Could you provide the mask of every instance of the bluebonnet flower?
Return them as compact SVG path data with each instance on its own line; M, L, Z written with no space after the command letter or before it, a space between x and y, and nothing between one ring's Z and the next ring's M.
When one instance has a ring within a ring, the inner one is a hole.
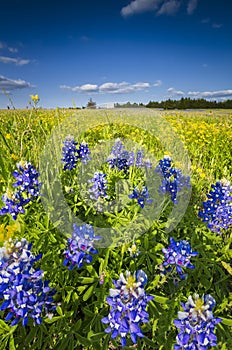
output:
M4 311L8 312L5 318L6 322L11 320L11 326L18 324L21 319L23 327L27 325L29 318L33 318L34 324L41 324L43 311L45 311L47 316L52 316L51 311L56 309L53 298L53 295L57 292L49 287L49 281L43 281L43 271L33 265L41 258L42 254L35 257L31 251L31 245L24 239L20 240L22 241L9 239L0 250L0 299L4 299L0 307L0 311Z
M16 221L18 214L22 213L22 214L26 213L24 207L35 198L37 198L40 194L41 182L40 184L38 180L39 174L30 162L21 162L17 164L18 170L15 170L12 174L17 181L13 185L18 191L13 192L8 189L6 193L2 196L2 200L5 206L0 210L0 215L4 215L8 213L11 214L12 218Z
M40 192L41 184L38 180L39 174L38 172L30 162L22 162L24 161L20 162L16 165L18 169L19 170L15 170L12 174L15 178L17 180L13 185L13 187L17 187L20 192L20 193L25 192L28 198L29 196L33 197L37 197L40 195L39 190Z
M107 160L108 161L111 168L116 168L120 171L122 171L122 169L125 173L128 171L129 167L129 161L133 156L133 154L128 152L125 148L121 140L120 139L116 139L115 141L115 145L112 148L110 155Z
M8 189L6 193L2 196L2 200L4 204L4 205L0 211L0 215L4 215L8 213L12 216L13 220L16 220L19 213L20 214L24 214L25 212L24 206L30 202L30 198L24 198L24 197L20 192L16 192L14 193Z
M162 269L163 267L163 273L165 273L171 271L175 268L177 272L181 279L183 279L187 276L184 272L185 268L189 268L192 269L196 267L190 263L190 258L198 255L198 252L194 251L193 252L189 242L189 241L185 240L175 241L171 236L170 240L170 244L167 248L163 248L162 251L163 251L165 260L161 266Z
M106 174L100 172L96 172L95 171L94 176L89 182L94 184L92 186L89 190L89 191L91 194L91 198L96 200L100 197L101 198L106 198L107 196L106 192L107 188L107 184L108 182L106 178Z
M63 145L62 152L63 156L62 160L64 164L64 166L63 170L70 170L75 169L79 158L77 146L78 142L74 141L74 138L72 137L66 137L65 141L63 142L64 146Z
M94 230L92 226L93 225L85 224L81 226L77 226L75 223L73 226L72 238L68 238L68 246L67 250L63 253L65 254L65 259L63 265L65 266L69 265L68 269L71 270L77 265L77 268L81 268L84 262L91 263L93 258L91 254L97 254L98 250L94 248L94 241L101 239L100 235L95 237Z
M137 201L141 208L144 208L145 203L146 204L150 204L154 201L150 198L149 199L149 194L147 186L143 186L142 189L140 189L137 187L136 186L133 190L133 193L127 196L131 199L137 199Z
M204 222L208 223L208 227L212 232L216 232L220 234L225 230L226 230L232 226L232 187L229 181L223 180L218 182L214 185L213 183L211 186L212 189L208 195L207 193L208 200L205 202L203 202L203 210L198 213L199 217L203 219L203 223Z
M128 162L130 166L134 166L138 168L151 168L152 166L151 162L147 158L145 161L144 157L144 153L143 150L138 150L137 153L131 152L130 155Z
M217 338L215 334L215 330L216 326L222 319L214 317L212 310L216 303L214 299L211 295L206 295L200 298L198 294L194 294L194 299L190 295L186 304L182 303L183 311L178 311L178 319L174 320L174 325L179 329L179 333L176 338L177 343L174 347L174 350L206 350L210 347L217 346Z
M89 154L90 156L90 151L87 143L84 142L80 143L79 148L77 148L78 142L74 141L74 137L68 135L63 143L62 152L63 156L62 161L64 164L63 170L71 170L76 168L79 159L82 163L87 163L90 159Z
M111 307L109 315L101 320L103 324L110 324L105 330L106 334L112 332L111 336L113 339L119 336L123 347L126 346L126 338L129 334L134 345L137 341L137 337L142 337L144 336L140 328L140 323L144 323L149 322L149 316L146 311L147 303L153 299L153 297L146 294L144 287L147 281L147 277L143 270L139 270L132 275L126 270L126 279L121 272L120 277L117 281L113 280L115 288L110 290L110 295L106 300Z
M173 167L172 164L172 159L168 156L164 156L163 160L160 160L155 172L159 173L162 177L162 184L159 190L163 193L169 193L171 197L172 202L176 204L178 203L177 198L177 193L181 191L184 187L190 187L190 178L187 176L183 175L181 170Z
M83 143L80 143L78 151L78 156L81 161L81 162L86 163L90 160L90 151L87 143L85 142L81 142Z
M140 252L138 248L134 242L131 247L128 248L128 250L130 254L131 257L134 258L138 256L139 256Z

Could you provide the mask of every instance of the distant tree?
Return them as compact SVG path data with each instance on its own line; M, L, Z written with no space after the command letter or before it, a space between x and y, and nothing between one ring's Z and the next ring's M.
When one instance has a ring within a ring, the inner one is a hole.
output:
M96 102L93 101L91 97L86 106L86 108L91 109L96 109Z

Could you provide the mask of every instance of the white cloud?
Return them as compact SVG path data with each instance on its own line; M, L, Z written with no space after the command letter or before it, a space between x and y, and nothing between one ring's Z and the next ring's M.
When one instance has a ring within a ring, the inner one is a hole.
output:
M173 15L177 13L181 4L180 0L168 0L170 1L165 1L157 13L159 15Z
M0 63L8 64L10 63L17 64L15 65L20 66L25 65L30 63L30 60L28 59L15 58L4 56L0 56Z
M229 90L225 90L209 91L205 91L201 92L197 91L190 91L189 90L188 95L199 98L217 98L228 97L232 97L232 90L227 89Z
M1 41L0 42L0 49L7 49L9 52L14 53L18 52L18 49L17 48L8 46L5 42Z
M199 0L189 0L187 7L187 13L190 15L192 15L197 7L198 1Z
M212 26L212 28L216 28L217 29L222 27L224 25L222 24L213 23Z
M30 83L20 79L15 80L11 79L5 77L0 75L0 91L7 92L19 89L29 88L34 87L34 86L30 84Z
M210 18L205 18L201 20L201 23L206 24L210 22Z
M162 81L160 80L156 80L154 84L152 85L156 87L157 87L162 85Z
M82 92L96 92L98 89L98 85L92 84L85 84L81 86L80 85L79 90Z
M18 49L13 47L8 47L8 50L12 53L17 53L18 51Z
M116 83L108 82L100 85L92 84L86 84L79 86L72 87L65 85L61 85L60 88L62 89L66 89L74 92L85 93L89 94L92 93L116 94L130 93L131 92L140 91L150 87L150 84L146 82L138 82L134 84L131 84L126 82Z
M138 13L142 13L148 11L153 11L157 10L159 6L163 1L164 0L133 0L135 1L131 1L129 5L126 6L121 9L121 15L126 17L127 16L133 15Z
M171 97L172 96L176 95L179 96L183 96L185 93L184 92L180 90L176 90L175 88L171 87L167 89L167 91Z

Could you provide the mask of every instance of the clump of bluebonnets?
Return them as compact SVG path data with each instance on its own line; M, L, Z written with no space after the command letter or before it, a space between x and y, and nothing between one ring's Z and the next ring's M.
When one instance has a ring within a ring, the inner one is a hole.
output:
M142 186L141 190L137 185L136 187L134 187L132 194L131 194L127 196L131 199L136 199L138 204L139 204L141 208L144 208L145 203L146 204L150 204L154 201L150 198L147 186Z
M79 143L74 140L74 137L68 135L63 143L62 152L63 158L62 156L62 161L64 164L63 170L70 170L75 169L79 160L84 163L86 163L90 160L89 155L90 155L90 151L87 143L84 142L79 145L79 149L77 146L78 144Z
M107 191L107 184L108 182L106 178L106 174L101 172L95 172L94 175L94 177L88 182L92 184L92 185L89 190L90 194L90 198L93 199L97 200L99 197L102 198L106 198L107 196L106 189Z
M178 203L177 199L177 195L180 191L184 189L184 188L191 187L190 181L190 177L189 176L185 176L180 169L176 168L173 167L172 160L169 156L163 156L165 157L161 160L160 160L158 165L155 170L155 172L161 175L161 179L162 183L160 187L160 192L166 194L167 192L170 196L173 203L176 204Z
M109 164L110 168L115 169L115 168L120 171L124 171L126 174L128 171L130 166L134 166L138 168L142 168L145 167L150 168L151 164L149 160L145 160L144 157L144 153L142 150L138 150L137 153L136 153L132 151L130 152L126 150L124 145L122 141L119 139L115 139L115 143L112 147L112 149L107 161Z
M49 287L49 281L47 280L43 281L43 271L33 265L41 258L42 254L35 257L31 251L32 244L28 244L27 239L17 240L8 239L0 250L0 300L3 300L0 310L7 312L5 319L5 321L11 321L11 327L22 321L22 325L26 326L30 318L33 319L34 325L41 324L43 313L50 318L53 316L53 312L56 308L53 298L53 295L57 292Z
M90 264L94 257L90 254L97 254L98 250L94 248L94 241L100 240L102 238L99 236L95 236L93 226L89 224L85 224L81 226L74 224L73 227L72 237L68 239L67 245L67 249L64 251L65 259L63 263L64 266L68 266L68 270L72 270L74 267L81 268L85 262L86 263Z
M109 164L110 168L114 169L115 168L122 172L122 170L126 173L128 170L131 162L132 164L133 160L133 152L129 152L126 150L124 145L120 139L116 139L115 142L114 146L112 146L112 149L107 161Z
M41 184L38 179L39 177L39 173L30 162L21 161L16 165L19 170L15 170L12 174L16 181L13 185L17 190L13 192L9 188L7 191L2 197L2 200L5 205L0 211L0 215L3 215L9 213L15 221L19 213L24 214L25 210L24 208L27 204L40 195Z
M149 316L146 310L149 301L153 300L153 297L146 294L144 287L147 281L147 276L143 270L139 270L132 275L129 271L126 271L126 278L121 272L120 277L117 281L113 280L114 288L110 289L110 295L106 300L111 308L109 315L101 320L104 324L110 324L105 330L106 333L112 333L111 337L113 338L120 337L122 347L126 346L126 339L129 334L134 345L137 343L137 337L144 337L139 324L149 322Z
M174 320L174 324L179 330L176 340L177 344L174 346L174 350L184 350L182 349L191 350L206 350L210 347L217 346L217 338L215 334L215 330L216 326L222 319L214 317L212 310L216 303L214 299L211 295L204 295L200 298L198 294L194 294L194 297L190 296L189 295L187 303L181 303L183 310L178 312L178 319Z
M229 229L232 225L232 187L229 181L225 180L215 182L217 183L211 185L212 190L207 194L208 200L203 203L203 208L198 214L200 218L202 218L203 222L206 222L208 227L212 232L216 232L222 234L224 230Z
M185 269L188 268L192 269L196 267L190 261L191 257L194 257L198 255L198 252L192 250L191 246L189 241L185 240L175 241L171 236L170 240L170 244L167 248L163 248L162 250L164 254L164 261L160 266L163 273L165 274L168 272L176 272L181 279L186 279L184 278L188 275L185 273Z

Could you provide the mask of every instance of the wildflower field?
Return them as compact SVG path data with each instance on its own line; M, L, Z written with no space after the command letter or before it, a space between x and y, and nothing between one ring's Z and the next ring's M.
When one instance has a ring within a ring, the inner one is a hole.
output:
M184 112L178 111L160 112L143 109L87 110L44 110L37 107L36 102L31 110L0 110L0 345L0 350L27 349L61 350L66 349L102 350L126 349L201 350L213 349L232 350L232 122L232 112L227 110Z

